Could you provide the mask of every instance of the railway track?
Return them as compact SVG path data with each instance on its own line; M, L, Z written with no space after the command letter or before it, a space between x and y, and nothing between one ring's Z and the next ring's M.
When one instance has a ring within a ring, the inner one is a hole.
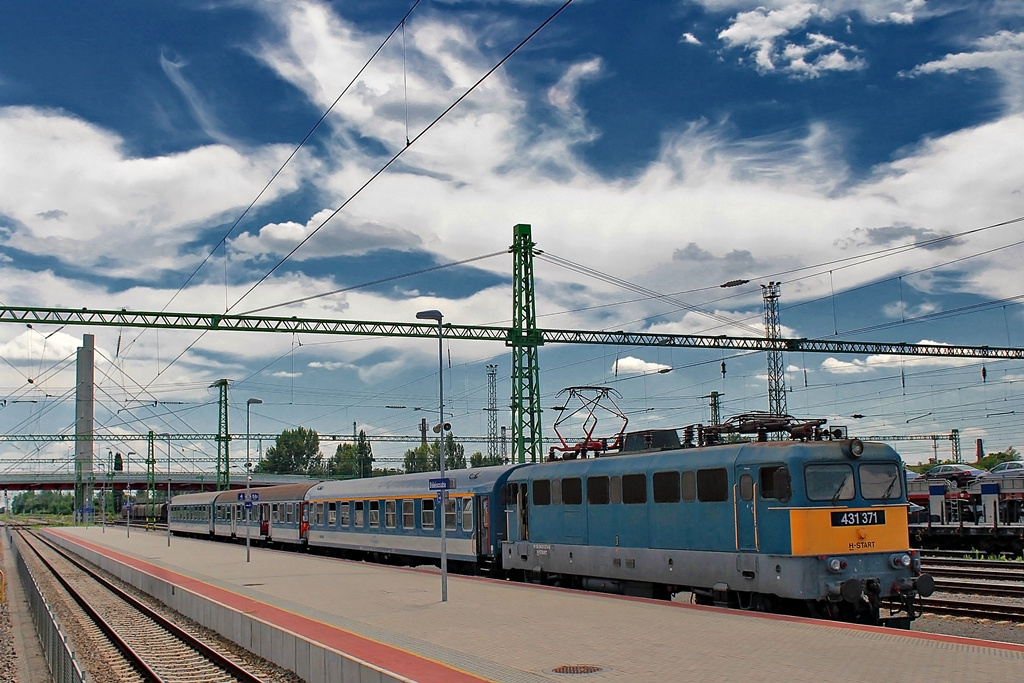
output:
M1024 606L1014 604L984 603L936 598L926 598L921 601L924 613L966 617L999 621L1024 622Z
M199 640L70 556L33 534L19 531L24 555L41 584L50 584L47 600L61 612L65 630L76 635L76 651L83 659L80 664L89 670L95 682L116 681L166 682L185 681L260 683L265 679Z

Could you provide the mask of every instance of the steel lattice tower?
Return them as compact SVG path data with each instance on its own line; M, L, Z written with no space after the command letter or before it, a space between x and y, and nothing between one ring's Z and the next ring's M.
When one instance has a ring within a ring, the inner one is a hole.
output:
M511 248L514 260L513 269L513 323L506 343L512 347L512 392L511 401L513 436L512 462L526 463L528 454L530 462L537 462L542 448L538 347L543 344L543 333L536 327L536 305L533 262L535 244L532 240L531 225L519 224L514 227L514 242Z
M218 387L220 391L219 402L219 410L218 431L216 439L218 448L217 457L217 490L225 490L230 488L229 457L229 449L230 433L228 429L228 379L220 379L211 385L211 387Z
M784 415L788 414L785 389L783 356L780 350L775 349L767 351L769 413L773 415ZM771 282L767 285L761 285L764 302L764 314L766 337L770 339L781 339L778 303L781 282Z
M146 462L147 491L146 520L146 530L156 530L155 504L156 494L156 469L155 446L155 434L151 429L148 433L148 446Z
M497 462L499 457L498 431L497 416L497 391L496 387L497 365L487 365L488 395L488 406L486 410L488 411L487 432L488 457L492 463Z

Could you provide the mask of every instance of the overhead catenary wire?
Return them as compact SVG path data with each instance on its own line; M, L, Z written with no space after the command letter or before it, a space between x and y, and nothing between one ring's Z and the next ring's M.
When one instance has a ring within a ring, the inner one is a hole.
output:
M422 130L365 181L326 218L250 287L231 305L226 308L226 313L231 311L272 275L325 226L328 222L342 211L372 183L392 166L402 155L407 150L423 137L449 113L470 95L488 78L502 66L570 5L573 0L567 0L551 14L453 102ZM158 371L157 377L178 361L196 345L205 335L204 331L167 364L164 368Z

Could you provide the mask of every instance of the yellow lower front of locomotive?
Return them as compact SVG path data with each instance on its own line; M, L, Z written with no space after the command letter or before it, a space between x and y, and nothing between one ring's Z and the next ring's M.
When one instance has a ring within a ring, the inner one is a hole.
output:
M806 508L790 510L790 522L792 554L796 556L851 554L905 551L910 547L906 505L895 505L864 508Z

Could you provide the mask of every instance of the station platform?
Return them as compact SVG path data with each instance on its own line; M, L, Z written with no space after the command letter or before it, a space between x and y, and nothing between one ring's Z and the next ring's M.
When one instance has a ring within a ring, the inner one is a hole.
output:
M79 527L46 530L48 536L138 586L183 613L311 681L460 683L467 682L535 683L555 681L627 681L631 683L747 679L801 681L1019 681L1024 665L1024 646L1019 645L773 615L761 615L717 608L548 588L468 577L449 576L447 602L440 602L440 575L437 570L405 569L253 547L247 564L245 545L173 537L169 548L164 533L120 528Z

